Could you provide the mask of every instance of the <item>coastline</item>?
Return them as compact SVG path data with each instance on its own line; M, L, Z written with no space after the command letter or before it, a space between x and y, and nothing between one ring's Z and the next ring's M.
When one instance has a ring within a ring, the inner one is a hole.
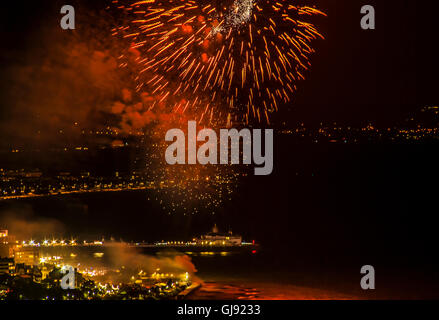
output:
M202 284L199 282L193 282L190 286L178 294L176 297L177 300L187 299L189 296L202 287Z

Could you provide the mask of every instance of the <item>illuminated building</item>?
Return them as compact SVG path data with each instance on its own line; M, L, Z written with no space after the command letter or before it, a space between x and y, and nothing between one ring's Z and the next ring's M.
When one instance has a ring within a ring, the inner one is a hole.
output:
M1 229L0 232L0 244L11 244L15 243L15 236L9 234L7 229Z
M44 265L41 269L41 279L44 280L47 278L51 270L50 270L45 266Z
M14 250L14 256L16 265L17 264L23 264L31 266L36 265L39 263L39 253L38 248L32 247L19 247Z
M227 234L222 234L218 232L218 228L215 225L210 233L203 235L199 238L194 239L197 244L200 245L207 246L205 245L222 246L240 246L242 243L242 237L237 235L233 235L231 231Z
M12 236L8 234L8 230L4 229L0 229L0 258L8 258L13 256L13 250L15 243L15 236Z
M34 267L33 273L32 275L33 281L37 283L41 283L41 282L43 279L41 270L40 270L36 267Z
M15 266L14 259L10 258L0 258L0 275L4 274L8 274L11 275L15 274Z
M29 278L32 276L34 267L29 265L25 265L24 263L17 263L15 267L15 271L16 275L20 276L24 276L24 278Z

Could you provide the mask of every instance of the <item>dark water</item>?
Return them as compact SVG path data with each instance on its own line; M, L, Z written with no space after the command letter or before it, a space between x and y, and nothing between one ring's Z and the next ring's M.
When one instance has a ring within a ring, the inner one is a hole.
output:
M192 280L203 283L201 288L190 295L188 299L424 299L437 298L437 286L434 278L415 270L400 266L392 269L387 265L376 265L378 286L376 291L364 291L360 289L359 283L360 275L358 269L346 263L338 268L334 268L331 264L319 263L314 259L305 259L299 256L295 261L294 250L274 253L262 248L252 251L245 250L231 251L226 250L191 252L186 250L172 251L164 251L148 248L135 250L144 257L153 258L150 265L141 267L145 270L161 267L163 272L174 272L175 270L167 269L166 263L161 264L157 261L166 261L178 255L187 254L197 270L193 273L188 269L192 275ZM82 268L91 266L95 269L104 268L108 270L121 267L118 263L126 264L114 260L113 249L106 247L51 247L40 249L40 256L62 256L64 263L76 266L79 262Z
M397 145L297 145L281 138L277 140L275 154L275 171L268 177L247 177L242 179L232 200L226 202L213 214L202 211L197 215L184 216L180 214L171 216L164 213L149 191L90 194L1 202L0 207L2 214L7 211L31 211L34 218L47 217L59 220L64 225L63 236L110 238L132 241L185 240L206 233L215 222L222 230L231 229L248 240L255 240L261 244L257 254L245 253L236 255L192 256L201 279L221 284L249 285L249 297L257 295L252 290L257 286L266 288L261 296L274 296L272 284L279 288L291 286L292 292L284 297L300 297L295 286L345 294L349 297L377 297L404 298L437 297L438 272L437 253L437 201L439 174L439 150L435 144ZM372 294L359 291L360 267L366 264L374 265L377 273L377 290Z

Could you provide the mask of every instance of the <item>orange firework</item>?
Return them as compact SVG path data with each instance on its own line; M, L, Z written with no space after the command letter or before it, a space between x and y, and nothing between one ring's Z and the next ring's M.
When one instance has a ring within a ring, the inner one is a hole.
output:
M123 9L128 20L123 26L113 29L114 33L130 40L130 50L141 53L135 58L139 70L137 78L139 91L146 90L161 97L169 106L171 112L179 111L188 112L196 117L198 121L224 119L248 122L253 119L269 122L269 115L282 105L289 102L296 89L296 82L304 78L304 74L310 65L309 57L314 51L310 43L317 38L323 38L314 25L306 21L308 17L325 14L311 6L295 5L296 1L288 0L230 0L226 1L202 0L146 0L127 4L116 1L118 8Z

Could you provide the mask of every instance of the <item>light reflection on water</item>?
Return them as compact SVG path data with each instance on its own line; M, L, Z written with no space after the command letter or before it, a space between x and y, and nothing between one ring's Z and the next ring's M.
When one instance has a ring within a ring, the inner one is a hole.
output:
M202 287L189 298L194 299L232 299L243 300L262 299L266 300L273 299L287 300L292 299L356 299L355 296L342 294L336 291L311 288L297 284L295 280L270 268L268 274L257 266L257 261L266 261L265 257L260 257L250 252L210 251L202 251L198 252L188 251L183 253L174 252L174 254L185 254L193 258L192 261L198 270L197 275L203 283ZM47 256L61 257L63 263L74 265L80 264L84 268L88 265L93 271L105 266L108 257L106 247L50 247L48 248L40 248L40 257ZM152 252L145 249L141 252L150 255L165 256L173 252ZM276 273L277 277L271 276Z
M277 283L257 282L250 282L244 281L238 282L210 281L203 283L202 287L190 296L189 299L194 300L213 300L217 299L226 300L346 300L359 299L356 296L339 293L334 291L317 289Z
M39 247L40 259L44 257L47 261L52 260L56 257L56 260L62 260L63 263L68 264L72 264L74 265L78 263L92 265L95 263L99 266L107 262L107 256L106 252L110 249L105 247L85 247L78 246L74 247ZM168 256L185 254L191 257L213 258L216 257L229 257L239 255L241 254L239 252L225 251L187 251L183 252L167 250L165 251L159 251L139 249L141 253L152 256Z
M212 251L203 251L201 252L185 252L185 254L192 256L219 256L217 255L224 256L228 256L233 254L233 252L225 251L218 252Z

